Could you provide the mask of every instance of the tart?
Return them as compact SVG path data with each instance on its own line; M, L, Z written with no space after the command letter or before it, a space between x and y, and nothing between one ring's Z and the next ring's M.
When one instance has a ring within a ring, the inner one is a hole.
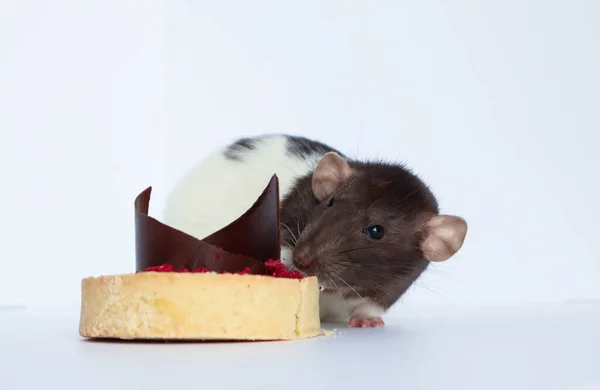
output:
M319 311L319 285L316 277L303 277L298 271L289 271L278 259L280 254L279 217L279 190L277 176L274 175L263 192L251 208L231 224L201 240L166 225L148 215L151 186L140 193L135 201L136 273L83 278L81 284L81 305L79 333L84 338L168 340L286 340L314 337L321 334Z

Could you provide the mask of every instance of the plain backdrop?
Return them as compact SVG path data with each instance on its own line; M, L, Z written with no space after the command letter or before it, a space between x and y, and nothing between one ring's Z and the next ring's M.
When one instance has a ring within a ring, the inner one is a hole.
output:
M464 247L453 260L434 266L404 299L405 304L511 305L600 299L599 211L600 81L600 4L596 1L372 1L203 1L181 0L94 1L60 0L52 2L7 0L0 4L0 305L78 304L81 277L134 270L133 200L148 184L154 187L150 214L160 216L165 194L183 172L217 146L240 136L274 132L286 132L320 139L355 157L384 157L406 162L432 186L445 212L464 216L471 226Z

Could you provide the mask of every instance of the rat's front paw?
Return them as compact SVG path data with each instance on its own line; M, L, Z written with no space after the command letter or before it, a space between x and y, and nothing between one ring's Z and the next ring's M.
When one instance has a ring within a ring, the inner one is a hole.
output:
M357 316L353 316L350 320L347 325L348 328L361 328L382 327L385 325L381 317L371 317Z

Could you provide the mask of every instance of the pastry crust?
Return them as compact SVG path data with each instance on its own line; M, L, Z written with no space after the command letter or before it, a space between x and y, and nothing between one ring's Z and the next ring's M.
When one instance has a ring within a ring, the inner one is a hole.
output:
M141 272L136 274L113 275L86 278L82 280L82 294L79 332L82 337L92 338L188 340L286 340L313 337L321 333L319 313L319 292L317 278L291 279L257 275L220 274L214 273Z

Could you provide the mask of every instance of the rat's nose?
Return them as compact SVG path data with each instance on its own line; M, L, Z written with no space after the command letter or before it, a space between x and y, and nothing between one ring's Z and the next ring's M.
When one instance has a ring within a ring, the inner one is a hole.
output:
M313 262L313 258L311 254L308 247L304 246L305 247L296 247L293 253L293 262L296 267L303 269L310 268Z

